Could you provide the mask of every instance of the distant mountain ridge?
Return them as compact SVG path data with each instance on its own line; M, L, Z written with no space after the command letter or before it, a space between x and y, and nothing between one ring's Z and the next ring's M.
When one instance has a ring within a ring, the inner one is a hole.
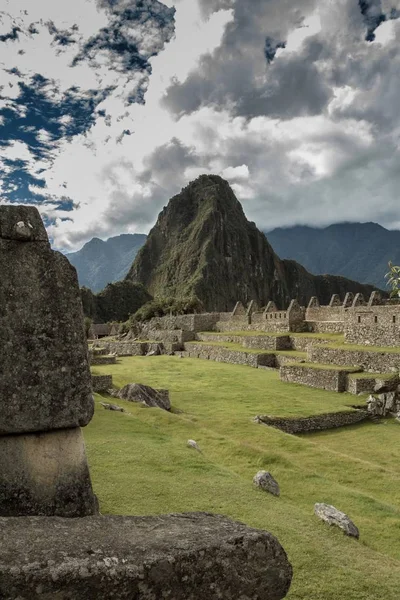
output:
M315 274L323 274L327 272L374 285L382 289L387 289L386 282L384 276L388 271L388 264L390 260L396 265L400 264L400 230L388 230L376 223L368 222L366 223L337 223L322 229L304 226L297 226L289 228L278 228L266 233L269 241L277 254L283 258L296 260L302 264L306 269Z
M112 237L105 241L98 238L94 238L88 242L77 252L66 254L67 258L77 270L79 282L80 286L84 286L89 288L94 292L98 292L104 289L107 284L124 279L138 251L145 242L147 237L145 234L123 234L118 236Z
M281 260L273 250L264 234L252 223L247 220L240 204L227 181L216 175L202 175L170 200L159 216L144 245L140 250L127 276L127 280L142 284L152 296L195 297L202 302L206 310L212 311L231 310L238 299L244 303L254 299L261 307L269 300L274 300L280 308L286 308L291 298L296 298L305 305L311 296L317 295L322 303L328 303L332 294L336 293L344 297L346 292L361 292L367 297L374 288L345 278L328 275L313 276L297 262L290 260Z

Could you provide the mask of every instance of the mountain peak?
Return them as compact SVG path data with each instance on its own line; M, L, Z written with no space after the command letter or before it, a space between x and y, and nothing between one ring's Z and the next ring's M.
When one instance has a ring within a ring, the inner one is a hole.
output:
M319 291L316 278L294 263L285 263L278 258L265 237L254 224L247 220L241 205L227 181L216 175L201 175L170 200L159 216L144 245L138 254L126 278L142 284L152 296L197 297L207 310L231 310L238 299L244 303L255 300L262 306L270 299L285 309L293 296L304 302ZM326 294L353 291L353 289L341 289L349 285L358 286L357 291L369 292L354 282L329 281L322 291L321 301L330 301Z

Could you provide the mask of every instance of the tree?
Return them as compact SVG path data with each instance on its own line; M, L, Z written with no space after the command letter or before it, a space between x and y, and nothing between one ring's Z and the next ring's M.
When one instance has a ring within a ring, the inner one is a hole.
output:
M400 266L394 266L390 260L388 264L390 270L385 276L388 280L386 284L392 288L390 293L390 297L393 298L393 297L400 298Z

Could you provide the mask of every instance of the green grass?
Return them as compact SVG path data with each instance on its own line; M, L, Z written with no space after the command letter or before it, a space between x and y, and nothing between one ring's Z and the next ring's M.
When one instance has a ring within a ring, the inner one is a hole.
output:
M294 568L294 577L288 600L398 600L400 585L400 426L395 420L385 421L382 425L364 424L334 431L298 437L252 422L252 417L257 414L291 416L344 410L346 401L351 404L354 397L280 382L278 372L252 369L242 366L162 356L124 358L116 365L96 366L96 373L113 373L115 384L119 386L133 381L170 389L173 407L184 412L167 413L158 409L147 409L133 403L118 401L128 412L118 413L103 410L97 402L102 398L97 395L95 418L84 431L94 487L103 513L122 514L143 514L203 510L224 514L253 526L271 531L283 545ZM313 515L314 502L327 502L348 513L360 529L360 541L345 537L340 530L326 526ZM281 486L281 497L277 498L253 488L251 479L259 469L270 470ZM188 438L195 439L203 450L202 455L186 447Z
M327 370L342 371L347 371L350 373L355 373L360 367L348 366L343 366L331 364L314 363L310 362L299 363L293 362L288 366L293 366L303 368L307 368Z
M375 373L363 372L360 372L356 373L349 373L349 377L353 379L372 379L389 380L393 378L397 378L398 376L393 373Z
M400 354L400 347L389 347L369 346L353 344L343 343L330 343L323 346L326 348L340 349L353 351L364 352L374 352L383 353Z
M185 347L193 344L214 347L221 347L249 354L255 354L259 355L264 354L269 354L289 356L304 358L307 356L307 352L291 350L257 349L249 348L245 347L238 343L230 342L222 342L195 341L191 342L186 342Z

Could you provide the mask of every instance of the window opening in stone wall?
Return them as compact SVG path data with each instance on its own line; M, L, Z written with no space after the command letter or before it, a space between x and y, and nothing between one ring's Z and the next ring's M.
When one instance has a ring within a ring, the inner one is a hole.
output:
M392 318L393 323L396 323L396 316L393 316L393 320Z
M376 315L374 318L375 323L379 322L378 321L378 317Z
M358 316L358 323L361 323L361 316Z

